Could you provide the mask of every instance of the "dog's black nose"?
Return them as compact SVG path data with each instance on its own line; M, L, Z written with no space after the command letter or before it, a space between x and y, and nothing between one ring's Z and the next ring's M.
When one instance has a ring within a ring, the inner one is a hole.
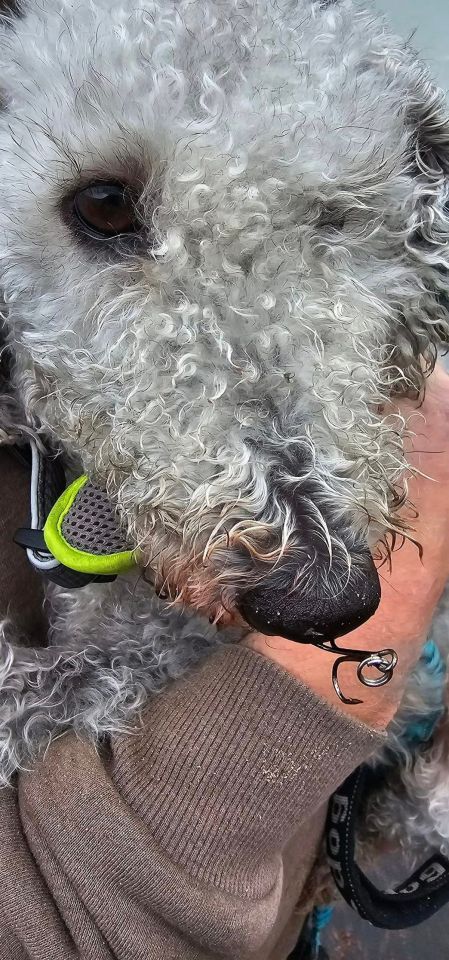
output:
M285 576L279 573L269 575L266 580L240 597L238 605L240 612L248 624L260 632L270 635L280 635L298 642L312 643L316 640L331 640L350 632L370 618L377 608L380 600L380 584L378 574L369 551L365 550L362 556L352 564L349 577L333 593L328 585L312 591L302 592L300 586L290 590Z

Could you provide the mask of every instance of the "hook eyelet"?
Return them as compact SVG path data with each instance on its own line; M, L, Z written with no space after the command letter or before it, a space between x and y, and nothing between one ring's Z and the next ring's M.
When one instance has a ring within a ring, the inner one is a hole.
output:
M314 643L322 650L339 655L333 666L332 673L332 681L335 691L341 702L348 705L355 705L364 702L359 699L346 697L341 689L338 677L338 670L342 663L350 662L357 663L357 676L360 683L367 687L380 687L391 681L399 657L393 649L387 648L377 652L339 647L334 640ZM371 677L366 675L366 671L373 669L379 671L379 676Z

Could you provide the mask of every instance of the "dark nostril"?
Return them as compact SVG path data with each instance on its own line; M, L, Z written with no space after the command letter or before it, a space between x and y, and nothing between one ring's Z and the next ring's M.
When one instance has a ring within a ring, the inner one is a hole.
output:
M333 595L321 588L321 592L302 592L299 588L289 592L288 587L271 575L266 581L241 596L238 604L240 613L250 625L260 632L270 635L280 635L298 642L312 643L316 640L331 640L350 632L370 618L377 608L380 600L380 581L370 553L366 551L362 561L353 565L350 575L344 587Z

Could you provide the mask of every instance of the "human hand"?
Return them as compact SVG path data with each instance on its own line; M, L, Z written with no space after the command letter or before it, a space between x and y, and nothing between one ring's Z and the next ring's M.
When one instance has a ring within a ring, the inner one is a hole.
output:
M413 415L413 406L409 401L400 405L403 416L412 416L414 434L409 462L423 474L410 478L409 497L420 514L414 523L413 537L423 546L422 560L416 546L409 541L393 554L391 572L385 564L380 571L382 595L378 610L369 621L344 638L343 647L371 650L394 648L399 659L391 681L383 687L371 688L359 685L354 662L342 664L339 669L339 681L346 696L364 699L360 705L345 705L338 700L331 681L332 656L310 645L299 644L281 637L267 636L254 632L248 634L242 642L252 649L272 659L337 707L379 729L385 728L398 708L407 678L418 657L429 630L436 606L449 576L449 377L439 365L429 380L424 404Z

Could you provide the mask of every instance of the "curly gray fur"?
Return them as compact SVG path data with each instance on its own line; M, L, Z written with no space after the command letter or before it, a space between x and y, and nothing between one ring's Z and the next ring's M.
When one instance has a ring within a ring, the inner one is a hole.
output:
M219 644L237 639L237 633L223 631L219 636L216 629L199 617L187 616L180 610L170 610L153 596L149 598L147 585L122 583L113 587L85 587L81 596L67 594L57 589L50 591L52 623L49 648L31 649L18 645L11 623L3 622L0 631L0 784L5 786L19 769L26 769L45 751L52 739L69 730L97 744L105 734L122 731L131 732L149 695L156 694L169 679L175 679Z
M449 334L449 126L444 98L414 54L367 5L296 0L170 0L23 0L20 19L0 18L1 156L0 263L6 345L14 359L14 391L2 404L0 442L12 442L23 429L52 437L72 467L84 471L108 490L152 583L219 620L241 589L270 576L285 560L296 569L294 589L334 592L347 575L361 539L372 545L407 531L400 509L407 500L406 441L414 423L385 412L392 395L422 396L426 377ZM5 782L70 727L95 742L110 731L132 727L148 695L207 653L224 636L202 619L158 603L149 585L118 583L75 596L53 590L49 598L50 644L46 650L22 650L8 622L1 634L0 777ZM139 236L104 243L85 232L74 214L73 195L92 180L128 182L138 194ZM449 814L440 805L443 747L426 765L404 763L403 786L412 796L412 777L425 805L439 809L433 825L446 837ZM434 694L413 675L404 711L432 709ZM310 526L327 562L319 565L304 532ZM400 753L398 727L389 744Z

